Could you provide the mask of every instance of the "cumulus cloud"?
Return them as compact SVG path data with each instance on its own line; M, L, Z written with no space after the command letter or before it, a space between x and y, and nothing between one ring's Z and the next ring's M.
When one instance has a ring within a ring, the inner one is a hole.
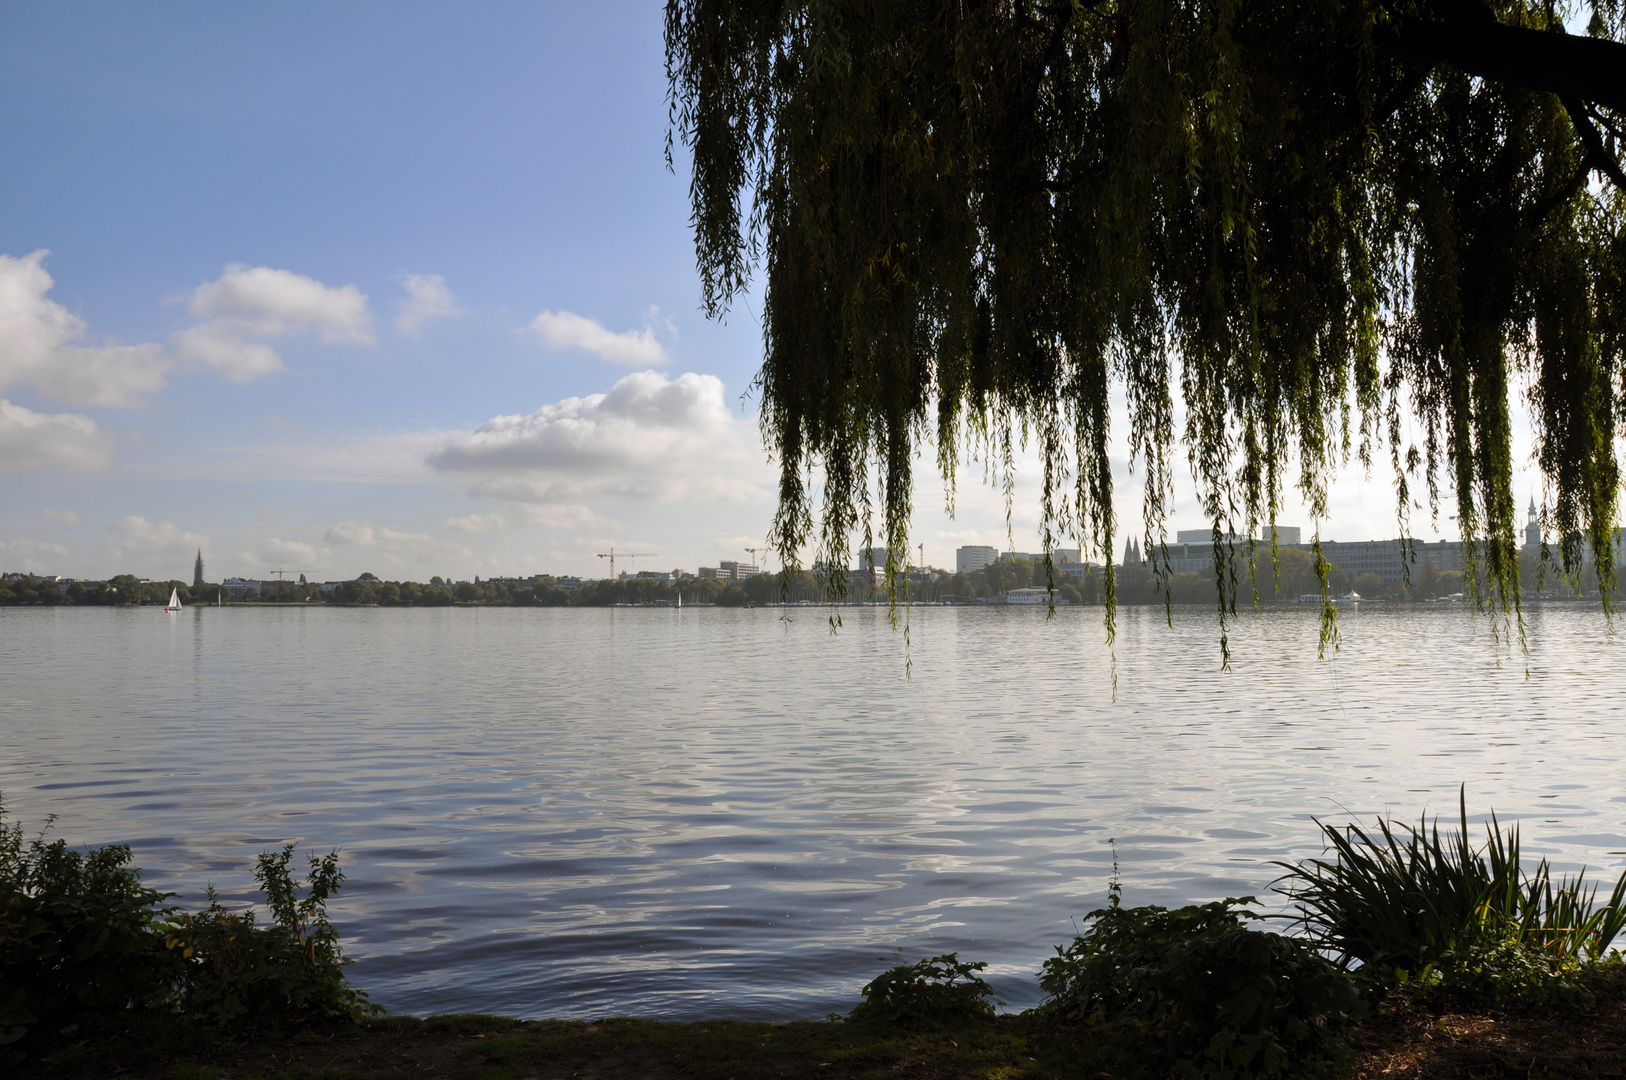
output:
M231 380L246 381L282 369L282 358L268 341L313 330L324 343L367 344L373 341L367 298L353 284L335 288L286 270L230 265L218 280L199 286L189 297L189 311L199 322L173 334L167 347L153 342L133 345L88 342L85 321L47 296L55 283L43 264L49 252L43 249L22 257L0 255L0 388L26 384L53 399L84 406L134 407L164 387L170 373L192 361L210 365Z
M49 252L42 249L20 258L0 254L0 391L11 385L29 385L51 398L74 404L97 406L129 406L163 387L174 361L160 346L148 344L129 346L80 344L88 332L83 320L46 296L55 283L43 264Z
M480 533L500 531L507 526L507 520L503 514L476 514L443 519L442 523L443 527L457 531L471 533Z
M553 529L569 529L592 528L600 530L619 528L618 523L600 515L583 505L516 505L507 506L501 512L445 518L442 523L444 527L461 532L476 533L495 532L509 528L530 525Z
M112 440L88 417L72 413L50 414L36 412L0 398L0 472L12 473L36 469L97 470L112 464Z
M72 554L70 549L61 544L37 541L27 538L20 538L15 540L0 542L0 559L4 560L4 568L8 571L18 570L35 573L44 572Z
M415 335L428 323L438 318L456 318L465 312L446 285L441 275L406 275L403 284L408 294L396 319L396 326L404 333Z
M307 574L320 565L326 563L325 553L318 552L314 546L301 542L271 537L256 554L258 559L268 566L289 568Z
M314 331L324 343L360 345L374 342L367 298L356 286L329 287L310 277L279 269L230 265L218 280L201 285L192 293L187 307L199 323L172 336L171 345L179 356L208 364L232 381L247 381L283 369L280 354L264 340Z
M368 562L377 561L374 571L404 571L420 573L434 562L465 562L475 557L469 548L439 540L431 535L376 526L368 522L344 521L327 530L325 541L335 546L365 549Z
M594 353L606 361L631 366L663 367L669 362L665 350L656 339L650 327L618 333L609 330L597 321L573 313L542 311L526 328L550 348L578 348Z
M377 528L367 523L348 521L337 524L327 530L324 538L328 543L338 545L372 547L382 543L409 546L429 546L437 543L434 537L426 534L406 532L387 528Z
M606 393L566 399L527 416L499 416L469 433L454 436L426 458L431 469L467 476L471 493L520 503L555 503L596 493L615 494L657 502L740 502L762 498L766 469L757 450L754 423L731 415L720 379L690 372L673 379L647 370L623 377Z
M108 528L112 538L111 557L120 562L135 562L142 568L166 566L160 573L167 576L183 577L182 568L189 578L195 551L211 547L208 536L184 530L170 522L152 522L138 515L128 515Z

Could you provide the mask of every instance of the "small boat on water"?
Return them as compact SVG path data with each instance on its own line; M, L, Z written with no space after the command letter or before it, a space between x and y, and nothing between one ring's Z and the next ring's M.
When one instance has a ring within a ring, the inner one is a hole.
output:
M175 612L181 610L182 604L178 594L178 589L172 587L172 594L166 607L166 612Z

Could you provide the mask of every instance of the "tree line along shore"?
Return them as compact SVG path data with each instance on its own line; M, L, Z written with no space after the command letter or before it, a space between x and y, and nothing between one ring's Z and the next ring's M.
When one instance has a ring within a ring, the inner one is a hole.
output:
M888 601L878 572L858 571L845 574L845 595L835 595L828 582L805 570L785 575L773 571L735 580L687 575L624 576L619 580L585 580L544 574L455 581L435 575L428 583L384 580L371 573L340 582L263 581L248 589L223 583L145 580L126 573L106 580L69 580L26 573L0 574L0 605L164 606L173 592L188 606L240 603L316 603L341 605L442 607L455 605L589 607L628 605L742 606ZM1105 577L1098 569L1081 577L1050 570L1040 561L1005 558L982 569L956 573L932 569L911 570L899 584L898 601L924 604L1001 602L1022 590L1045 590L1044 596L1026 599L1075 605L1102 605ZM1334 564L1326 570L1326 596L1339 599L1353 590L1362 600L1400 603L1462 598L1471 587L1461 570L1440 571L1426 563L1413 571L1411 582L1390 582L1370 573L1353 575ZM1238 564L1238 602L1276 603L1319 600L1323 589L1309 551L1282 549L1274 563L1261 554L1250 577L1247 563ZM1217 595L1214 571L1176 573L1159 580L1146 566L1117 567L1117 601L1126 604L1214 604ZM1599 596L1595 572L1568 579L1542 563L1534 550L1521 555L1521 576L1527 599L1585 599Z

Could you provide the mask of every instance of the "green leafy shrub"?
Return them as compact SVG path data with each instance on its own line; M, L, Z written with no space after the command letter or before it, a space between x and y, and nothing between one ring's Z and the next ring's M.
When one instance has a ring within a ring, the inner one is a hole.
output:
M1523 864L1517 824L1504 830L1492 814L1484 846L1475 849L1469 839L1464 792L1459 792L1460 829L1442 837L1437 818L1431 825L1425 817L1416 828L1379 818L1372 833L1352 824L1340 827L1318 822L1335 857L1287 866L1285 893L1299 905L1301 922L1315 941L1378 986L1414 994L1426 988L1497 1002L1554 1002L1574 999L1575 973L1580 965L1601 960L1626 922L1626 873L1602 904L1582 873L1555 881L1545 858L1528 871Z
M272 914L271 926L257 926L252 911L230 912L220 905L211 887L205 911L187 914L163 903L172 896L143 886L128 845L114 845L80 852L40 836L26 842L20 824L5 825L0 802L0 1067L17 1063L25 1054L74 1038L153 1019L218 1025L325 1017L360 1017L376 1011L345 981L339 939L326 914L326 901L344 882L336 852L312 860L306 883L295 883L288 869L294 846L259 856L255 874Z
M212 886L208 891L208 907L200 913L178 915L165 923L165 947L181 961L181 969L171 988L169 1003L191 1018L223 1025L243 1017L325 1016L358 1019L376 1012L363 993L349 986L343 969L351 962L343 957L336 932L326 917L326 902L345 880L335 851L321 858L311 854L304 896L288 870L295 846L290 843L278 852L260 854L255 873L273 917L271 926L257 926L253 911L231 912L219 904Z
M1246 922L1262 917L1247 909L1252 897L1172 909L1155 906L1122 908L1115 883L1108 907L1090 913L1086 930L1045 964L1039 980L1048 998L1040 1010L1056 1023L1084 1023L1116 1037L1122 1069L1158 1076L1252 1078L1335 1074L1354 1057L1345 1032L1360 1003L1354 982L1300 940L1250 928Z
M22 1044L30 1032L71 1033L84 1026L148 1003L166 973L173 971L154 925L167 910L158 906L169 896L143 886L127 845L114 845L83 853L69 848L64 840L46 842L42 835L25 843L21 824L5 826L0 802L0 1063L20 1061Z
M851 1012L854 1020L873 1020L907 1026L920 1026L993 1016L992 987L978 974L988 966L983 962L960 962L955 952L923 960L911 965L898 965L884 972L862 988L863 1001Z

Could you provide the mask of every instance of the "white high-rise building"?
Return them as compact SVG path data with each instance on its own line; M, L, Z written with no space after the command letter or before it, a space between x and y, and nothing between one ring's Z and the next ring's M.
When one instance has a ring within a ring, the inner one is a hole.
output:
M991 546L968 545L959 547L956 552L956 572L963 573L979 570L996 562L999 557L998 549Z

